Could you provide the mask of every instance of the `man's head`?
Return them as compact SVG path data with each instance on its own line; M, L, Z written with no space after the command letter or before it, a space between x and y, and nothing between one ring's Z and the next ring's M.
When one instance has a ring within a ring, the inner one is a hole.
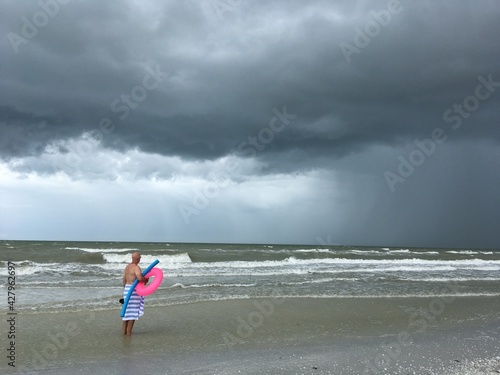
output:
M140 252L135 252L133 253L132 254L132 263L137 264L140 262L141 256Z

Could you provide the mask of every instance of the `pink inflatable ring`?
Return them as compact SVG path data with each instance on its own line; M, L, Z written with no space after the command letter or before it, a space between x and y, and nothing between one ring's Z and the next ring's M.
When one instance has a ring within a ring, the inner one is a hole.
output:
M135 289L140 296L146 296L154 292L160 285L162 281L163 277L163 273L161 269L157 268L153 268L144 276L147 278L154 277L153 281L147 285L142 281L138 283Z

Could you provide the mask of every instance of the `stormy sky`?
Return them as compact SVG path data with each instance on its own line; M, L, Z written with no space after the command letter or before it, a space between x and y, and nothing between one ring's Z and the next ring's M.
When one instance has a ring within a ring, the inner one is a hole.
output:
M500 248L500 152L499 109L500 97L500 4L496 0L472 1L191 0L111 1L72 0L0 1L0 133L0 239L283 243L484 248Z

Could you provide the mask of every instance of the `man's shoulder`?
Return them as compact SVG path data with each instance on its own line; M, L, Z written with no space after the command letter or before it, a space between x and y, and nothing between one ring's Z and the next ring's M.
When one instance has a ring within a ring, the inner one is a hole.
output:
M131 271L135 271L134 272L138 270L140 271L141 270L140 266L137 265L132 263L133 264L128 265L131 267L129 268Z

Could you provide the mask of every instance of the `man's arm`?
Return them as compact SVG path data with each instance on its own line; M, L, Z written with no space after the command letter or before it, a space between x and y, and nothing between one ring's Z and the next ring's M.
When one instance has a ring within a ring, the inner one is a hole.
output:
M145 281L146 284L148 280L149 279L142 276L142 272L139 266L138 265L135 269L135 274L136 278L140 281Z

